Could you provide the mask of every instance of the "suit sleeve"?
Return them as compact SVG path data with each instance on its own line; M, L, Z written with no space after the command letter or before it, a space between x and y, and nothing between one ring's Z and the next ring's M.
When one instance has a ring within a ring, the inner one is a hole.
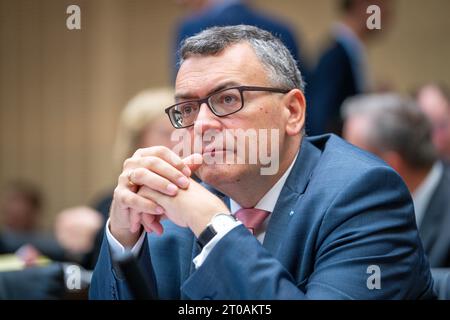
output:
M96 267L95 267L91 282L89 293L89 298L95 300L129 300L134 298L125 280L120 274L120 272L114 264L112 259L110 250L106 235L105 234L103 241ZM145 237L142 248L137 256L139 267L144 271L144 276L147 277L146 282L150 284L150 290L153 296L157 297L157 286L148 246L147 235Z
M423 254L417 232L411 199L407 190L400 178L390 169L383 167L377 169L372 169L349 182L334 198L324 213L320 228L315 240L316 246L313 271L301 289L287 269L248 233L243 226L236 227L219 242L200 268L186 281L182 289L187 296L193 299L384 299L399 299L425 297L430 292L432 285L431 275ZM376 267L380 270L380 283L371 278ZM289 266L289 270L296 270L294 266Z

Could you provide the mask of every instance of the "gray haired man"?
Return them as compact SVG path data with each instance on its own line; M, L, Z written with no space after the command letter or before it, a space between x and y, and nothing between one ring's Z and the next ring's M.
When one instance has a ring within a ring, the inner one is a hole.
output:
M450 169L437 159L435 150L432 141L432 127L426 116L412 99L395 94L375 94L352 97L345 101L342 109L344 121L344 128L343 135L345 139L354 144L375 154L384 160L401 175L412 195L414 201L416 220L426 253L428 255L431 267L450 267L450 238L448 230L450 229Z
M413 208L407 188L395 172L379 160L359 151L332 134L309 139L303 135L306 107L301 76L294 59L282 42L268 32L255 27L241 25L208 29L186 40L181 49L182 59L175 86L175 104L165 109L173 126L185 132L192 142L203 133L223 133L224 145L219 147L214 143L223 139L204 140L199 151L182 159L166 147L153 147L139 150L124 163L124 169L118 180L102 250L93 277L89 297L108 299L133 297L126 283L115 270L111 257L128 247L138 256L155 296L166 299L378 299L427 298L433 296L431 274L419 240L413 216ZM248 162L249 155L268 145L279 155L277 171L271 175L261 175L262 159L253 164ZM244 154L236 151L239 129L244 131L275 132L276 136L257 136L256 146L249 140ZM237 160L233 163L210 163L204 160L225 155ZM194 171L204 184L200 185L188 177Z

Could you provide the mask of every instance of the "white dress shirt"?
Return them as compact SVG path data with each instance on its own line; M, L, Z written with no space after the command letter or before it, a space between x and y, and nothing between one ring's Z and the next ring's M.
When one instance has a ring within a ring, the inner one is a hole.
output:
M432 196L437 187L442 176L444 172L443 164L439 161L434 163L432 168L424 180L415 191L412 195L415 210L416 222L417 226L420 226L426 213L426 210L428 206Z
M108 219L106 225L106 232L107 240L109 244L111 252L113 256L119 255L123 253L127 250L131 250L131 251L136 257L139 252L141 248L145 238L145 232L142 232L142 233L135 245L131 248L126 248L114 237L110 231L109 227L110 225L110 219Z
M272 213L274 209L282 189L290 173L299 153L297 154L289 167L279 180L275 184L259 201L255 206L255 208L267 211ZM205 245L200 253L194 258L193 262L196 268L199 268L203 263L211 251L220 240L222 238L230 231L242 223L239 221L230 221L229 225L218 233ZM116 240L109 230L109 218L106 225L106 234L112 255L116 255L125 252L126 248ZM264 241L265 233L271 215L265 220L261 229L255 236L260 243ZM138 254L143 244L145 232L143 232L135 245L131 248L131 252L136 255ZM242 207L232 199L230 197L230 210L233 215Z

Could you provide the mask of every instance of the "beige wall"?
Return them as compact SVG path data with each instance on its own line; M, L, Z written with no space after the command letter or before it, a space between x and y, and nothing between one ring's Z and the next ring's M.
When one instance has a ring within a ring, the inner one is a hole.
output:
M44 191L47 201L45 226L49 226L54 215L64 207L92 201L99 193L113 187L117 170L111 161L111 148L118 114L128 99L138 91L146 87L171 84L169 75L171 39L175 21L182 13L171 0L0 0L0 185L12 178L21 177L35 182ZM389 30L383 30L384 36L370 46L369 56L376 79L383 79L403 92L424 81L441 80L450 85L450 43L448 39L450 21L446 16L450 9L450 0L397 0L396 5L396 20ZM336 14L334 0L259 0L253 2L288 21L298 30L310 56L314 56L322 43ZM68 31L65 26L65 9L70 4L79 4L82 11L82 31Z

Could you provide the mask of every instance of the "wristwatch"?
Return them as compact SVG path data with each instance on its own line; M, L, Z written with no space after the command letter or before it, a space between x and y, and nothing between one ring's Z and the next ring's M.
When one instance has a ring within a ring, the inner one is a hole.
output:
M233 224L237 221L235 217L228 213L218 213L212 218L210 223L209 223L204 231L199 235L197 239L197 243L201 249L218 233L223 230L228 228L232 224Z

